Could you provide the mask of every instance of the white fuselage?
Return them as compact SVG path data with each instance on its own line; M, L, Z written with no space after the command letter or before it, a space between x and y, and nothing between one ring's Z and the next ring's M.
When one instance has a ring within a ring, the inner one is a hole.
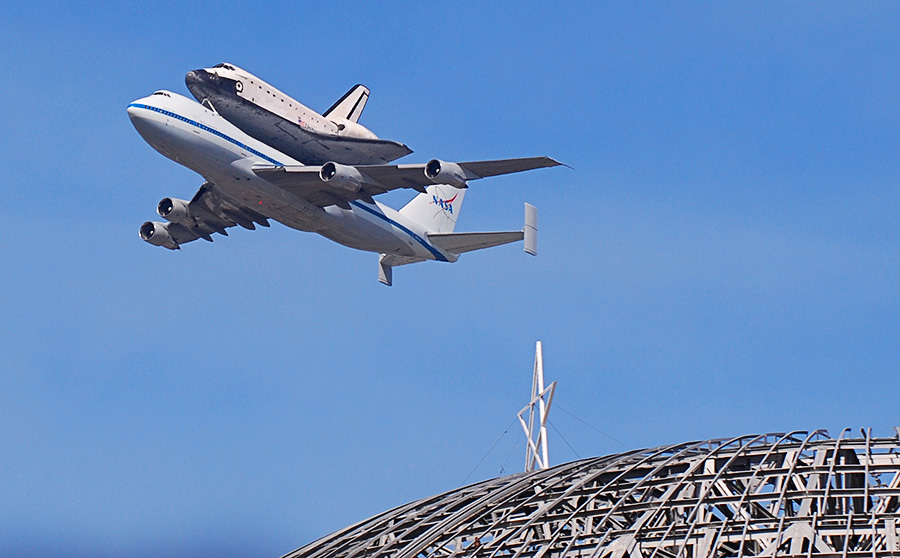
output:
M160 91L152 95L132 102L127 110L133 124L144 139L163 155L196 172L217 188L219 192L236 203L297 230L315 232L343 245L365 251L441 261L456 261L456 255L442 251L427 240L427 231L421 225L404 218L396 210L379 203L370 204L360 200L352 201L349 211L333 206L322 208L257 176L251 169L255 164L276 165L302 165L298 161L249 136L214 112L186 97L167 91Z
M203 91L198 100L210 96L210 91L222 90L280 117L286 121L296 123L302 128L314 133L335 136L345 136L351 138L377 140L377 136L362 125L344 118L326 117L307 107L258 77L232 65L224 65L189 72L185 82L191 90L195 88Z

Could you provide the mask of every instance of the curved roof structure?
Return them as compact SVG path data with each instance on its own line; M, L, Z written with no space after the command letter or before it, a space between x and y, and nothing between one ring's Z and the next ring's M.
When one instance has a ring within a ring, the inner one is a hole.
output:
M491 558L575 558L681 558L747 556L886 556L900 553L900 439L872 437L870 431L851 439L847 429L835 440L824 431L772 434L687 443L577 461L547 469L489 480L401 506L325 537L286 555L291 558L449 558L454 557Z

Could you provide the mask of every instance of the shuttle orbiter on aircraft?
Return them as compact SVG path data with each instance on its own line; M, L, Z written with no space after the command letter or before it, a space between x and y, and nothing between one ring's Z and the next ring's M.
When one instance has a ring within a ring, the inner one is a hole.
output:
M459 233L453 232L469 180L561 164L547 157L452 163L434 159L425 164L378 165L348 165L332 162L319 166L308 166L245 133L211 109L170 91L160 91L128 105L127 112L139 134L158 152L200 174L206 181L190 201L166 197L157 205L157 212L169 222L145 222L140 228L140 238L152 244L176 250L180 245L201 238L211 242L213 233L227 235L226 228L238 225L253 230L256 224L269 227L268 218L297 230L315 232L348 247L379 253L379 281L391 285L391 267L428 260L455 262L461 253L524 240L527 253L536 253L537 212L534 207L526 204L524 229L518 231ZM399 188L410 188L421 192L399 212L374 200L373 196Z
M192 95L200 102L208 102L216 112L251 136L303 163L320 165L330 161L345 164L385 164L413 152L406 146L397 142L381 139L358 122L369 95L369 89L362 85L356 85L323 114L319 114L252 74L231 64L223 63L210 68L194 70L186 73L185 82Z

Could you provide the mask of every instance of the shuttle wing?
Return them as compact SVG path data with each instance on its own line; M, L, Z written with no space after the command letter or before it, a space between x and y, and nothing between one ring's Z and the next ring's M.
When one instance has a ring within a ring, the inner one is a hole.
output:
M339 165L331 163L321 166L290 166L256 165L252 169L256 175L321 207L333 205L348 209L349 202L360 199L370 201L373 196L401 188L410 188L424 193L427 185L447 183L459 187L466 187L466 181L487 177L561 165L558 161L548 157L526 158L450 163L434 160L424 164L372 165Z

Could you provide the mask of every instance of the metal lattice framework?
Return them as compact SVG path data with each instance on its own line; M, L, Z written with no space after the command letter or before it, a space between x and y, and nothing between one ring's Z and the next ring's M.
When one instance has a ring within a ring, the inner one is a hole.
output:
M681 558L751 556L900 556L900 439L871 437L871 430L859 438L847 438L847 429L835 440L824 431L773 434L688 443L577 461L547 469L489 480L396 508L325 537L287 555L291 558L448 558L466 556L476 558L607 558Z

